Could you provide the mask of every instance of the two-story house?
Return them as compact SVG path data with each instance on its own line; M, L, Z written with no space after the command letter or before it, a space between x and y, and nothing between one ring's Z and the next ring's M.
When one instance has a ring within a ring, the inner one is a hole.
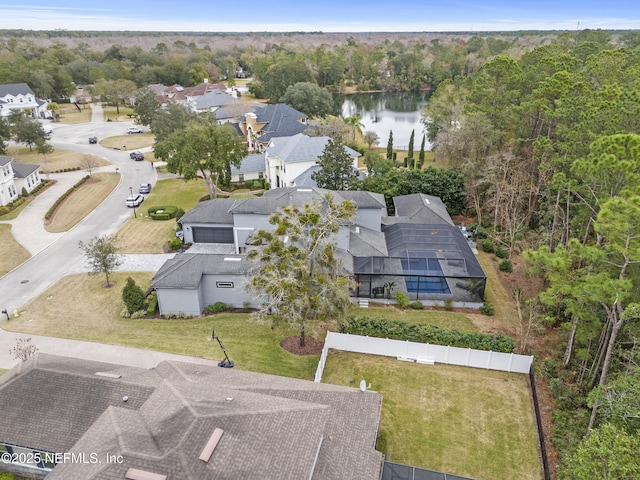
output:
M449 299L471 306L483 304L486 277L467 240L451 220L440 198L419 194L395 197L396 216L387 216L385 200L381 194L362 191L332 191L311 187L289 187L269 190L260 198L232 199L220 198L199 203L180 219L185 242L193 245L186 251L167 261L153 277L152 289L156 289L160 314L180 312L198 316L207 305L222 302L238 307L259 307L245 289L246 280L254 267L246 257L249 240L255 231L273 229L268 220L270 215L286 205L302 205L323 201L328 192L337 203L349 199L357 208L357 214L351 223L342 225L335 237L336 253L345 271L354 277L358 286L350 293L356 298L379 298L385 291L385 285L393 285L395 291L403 291L413 300L436 303Z
M4 206L16 200L24 187L28 193L31 193L41 182L38 165L20 163L16 161L11 157L0 155L0 206Z
M49 102L38 98L30 87L25 83L8 84L0 85L0 117L6 117L10 115L13 110L27 111L33 118L51 118L53 113L45 108Z

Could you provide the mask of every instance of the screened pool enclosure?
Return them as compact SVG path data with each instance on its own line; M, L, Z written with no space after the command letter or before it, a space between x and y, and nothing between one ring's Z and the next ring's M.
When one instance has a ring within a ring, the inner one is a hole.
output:
M389 253L389 257L354 257L354 273L358 285L355 292L357 297L374 298L390 297L395 291L403 291L413 300L443 301L449 299L458 302L482 303L484 299L486 277L467 240L457 227L450 225L428 225L408 223L383 226Z

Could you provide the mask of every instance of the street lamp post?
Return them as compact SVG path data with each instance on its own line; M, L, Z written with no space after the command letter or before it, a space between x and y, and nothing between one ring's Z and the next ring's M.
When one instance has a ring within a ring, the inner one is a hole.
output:
M130 187L130 198L131 198L134 211L134 218L137 218L136 211L135 199L134 199L133 195L133 191L131 185Z

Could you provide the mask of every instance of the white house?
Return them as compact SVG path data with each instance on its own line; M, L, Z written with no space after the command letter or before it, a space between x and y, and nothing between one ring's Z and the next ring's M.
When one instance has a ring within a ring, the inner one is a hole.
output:
M273 138L265 152L265 167L266 177L272 188L278 188L298 186L309 186L308 182L301 180L309 178L309 171L318 170L319 159L330 139L328 136L312 137L300 133L294 136ZM353 158L352 167L357 170L360 153L345 146L345 151Z
M0 206L4 206L16 200L24 187L29 194L41 183L41 179L38 165L26 164L16 162L13 158L6 156L0 156Z
M35 118L52 118L52 112L47 109L48 101L37 98L32 89L25 83L8 84L0 85L0 117L5 117L9 116L12 110L31 110L30 115Z

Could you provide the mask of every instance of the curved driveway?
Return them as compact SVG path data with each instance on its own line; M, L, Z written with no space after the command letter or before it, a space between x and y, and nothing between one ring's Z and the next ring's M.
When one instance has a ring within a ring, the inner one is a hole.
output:
M89 136L94 135L99 139L124 134L129 123L94 121L102 118L102 108L96 108L91 123L71 125L53 125L50 143L56 148L98 155L113 164L101 170L117 169L121 175L119 185L93 212L68 232L53 234L45 231L43 222L44 214L56 199L86 173L82 172L67 173L54 176L60 181L36 199L14 220L10 221L14 237L32 253L32 257L0 279L0 308L11 312L17 310L65 275L85 270L85 260L77 245L79 241L88 241L95 237L115 233L132 214L132 210L125 206L124 201L129 194L129 187L136 188L142 182L156 183L156 172L148 162L135 162L130 159L127 151L105 148L99 145L87 143ZM94 358L98 356L105 361L142 366L147 366L151 358L162 354L120 347L6 332L0 329L0 368L8 368L18 363L8 355L8 350L15 345L16 338L28 336L32 337L39 350L48 353L65 353L81 358ZM125 255L123 270L155 271L167 259L168 255Z

